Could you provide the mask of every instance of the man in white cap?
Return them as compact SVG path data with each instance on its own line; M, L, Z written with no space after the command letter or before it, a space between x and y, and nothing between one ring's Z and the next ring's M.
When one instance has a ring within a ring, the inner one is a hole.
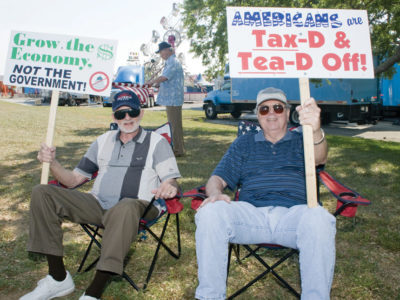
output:
M157 98L157 104L166 106L167 115L168 121L171 125L172 131L172 138L174 153L177 157L185 155L182 120L182 107L184 100L184 76L182 66L176 57L175 52L171 45L166 42L161 42L159 45L159 50L155 53L159 53L162 59L165 60L165 65L161 76L147 82L145 84L156 86L159 86L159 90Z
M215 169L206 186L206 197L196 214L196 249L198 264L198 275L199 283L195 295L197 299L226 299L227 259L229 243L244 244L273 243L299 250L302 299L329 299L335 264L335 217L320 206L308 209L306 197L303 140L301 130L289 131L287 127L290 111L285 94L281 90L271 87L260 91L257 97L257 117L262 130L255 134L246 134L239 137L234 141ZM320 125L320 110L313 99L309 99L304 105L297 108L301 125L312 125L313 131L315 158L315 165L325 164L327 157L327 143ZM227 187L234 191L239 184L241 188L239 201L233 201L222 191Z

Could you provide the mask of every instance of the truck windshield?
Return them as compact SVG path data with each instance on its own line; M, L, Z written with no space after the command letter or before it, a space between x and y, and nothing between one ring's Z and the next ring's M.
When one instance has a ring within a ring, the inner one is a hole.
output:
M221 90L230 90L231 88L231 82L229 81L230 82L226 82L222 85Z

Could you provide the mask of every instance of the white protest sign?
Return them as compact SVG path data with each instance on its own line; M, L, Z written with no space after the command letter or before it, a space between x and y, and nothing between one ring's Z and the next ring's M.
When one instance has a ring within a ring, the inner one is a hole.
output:
M111 89L114 63L117 49L117 41L85 37L20 31L12 31L4 75L4 83L11 85L88 94L109 96Z
M287 77L298 78L302 77L311 78L374 78L374 71L367 14L365 10L316 9L304 8L273 8L251 7L227 7L227 20L230 72L230 77L275 77L280 78Z

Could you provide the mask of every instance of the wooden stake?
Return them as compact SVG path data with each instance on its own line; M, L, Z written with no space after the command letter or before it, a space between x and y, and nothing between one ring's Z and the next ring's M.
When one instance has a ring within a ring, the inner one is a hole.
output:
M316 177L315 156L314 151L313 130L311 125L303 125L303 134L304 156L305 166L306 182L307 204L310 208L318 206L316 186ZM300 91L301 105L303 105L306 100L310 98L309 78L299 78L299 85Z
M57 91L53 90L52 93L49 116L47 133L46 138L46 145L50 147L52 146L55 126L56 114L59 98L59 91ZM50 164L45 162L42 165L41 182L39 183L43 184L47 184L49 176Z

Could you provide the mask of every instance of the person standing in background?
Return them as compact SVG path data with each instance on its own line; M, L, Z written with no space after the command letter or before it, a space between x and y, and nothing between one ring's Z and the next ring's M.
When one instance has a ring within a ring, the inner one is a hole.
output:
M174 50L170 44L166 42L160 42L157 54L160 54L161 58L166 62L163 70L162 75L145 83L146 84L154 86L159 86L159 90L157 100L157 105L165 105L166 107L168 121L171 125L172 129L172 137L174 153L176 157L183 156L185 154L182 121L182 107L184 99L184 75L182 67L175 54Z

